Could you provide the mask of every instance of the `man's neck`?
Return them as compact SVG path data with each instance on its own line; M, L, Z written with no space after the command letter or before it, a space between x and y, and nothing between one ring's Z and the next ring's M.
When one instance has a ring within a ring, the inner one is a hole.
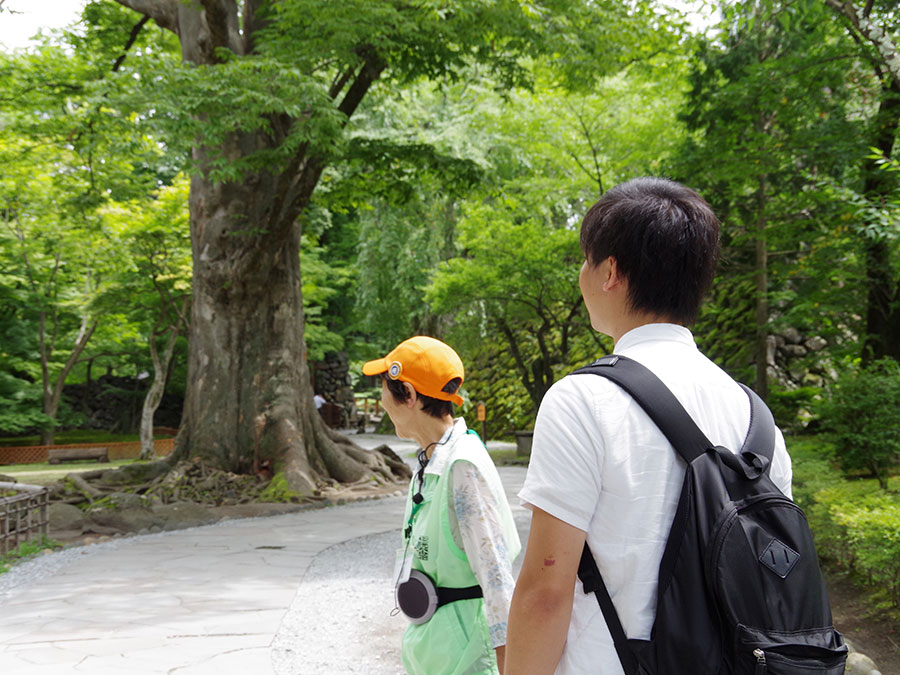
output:
M665 323L682 325L666 316L647 313L625 312L620 316L618 321L611 322L608 333L616 345L625 334L644 325Z

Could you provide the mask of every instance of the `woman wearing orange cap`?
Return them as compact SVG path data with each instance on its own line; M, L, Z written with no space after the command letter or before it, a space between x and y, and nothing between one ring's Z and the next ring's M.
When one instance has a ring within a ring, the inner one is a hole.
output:
M444 343L431 337L417 336L404 341L385 357L365 364L363 374L382 376L382 405L394 424L398 436L419 443L419 467L410 483L395 579L395 593L398 605L410 621L402 642L402 661L408 673L427 675L498 674L502 671L508 611L514 585L510 566L521 548L513 518L498 474L480 438L466 427L465 420L452 417L452 405L464 402L457 393L464 378L464 368L456 352Z

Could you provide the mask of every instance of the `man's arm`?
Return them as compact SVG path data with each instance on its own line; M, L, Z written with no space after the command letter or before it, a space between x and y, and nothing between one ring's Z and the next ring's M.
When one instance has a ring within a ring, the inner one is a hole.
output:
M578 567L586 536L585 532L566 523L535 507L532 514L532 520L525 557L512 600L508 625L505 675L541 675L553 673L559 661L566 639L571 615L574 590Z

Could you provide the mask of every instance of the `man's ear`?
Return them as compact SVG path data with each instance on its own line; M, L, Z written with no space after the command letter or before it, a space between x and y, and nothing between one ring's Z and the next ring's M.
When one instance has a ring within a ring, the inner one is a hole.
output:
M417 400L417 393L414 387L410 383L403 381L402 384L408 394L408 397L404 404L411 408L415 407Z
M609 256L606 261L606 278L604 279L602 287L604 291L609 291L613 290L618 286L625 282L625 280L619 272L616 259L612 256Z

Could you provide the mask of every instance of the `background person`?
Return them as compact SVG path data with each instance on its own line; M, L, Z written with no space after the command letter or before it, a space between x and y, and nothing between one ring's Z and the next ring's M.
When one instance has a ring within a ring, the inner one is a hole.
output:
M403 635L402 660L408 673L427 675L498 674L502 668L509 606L514 584L510 566L521 548L513 519L498 473L478 435L467 429L464 419L452 419L452 403L461 404L463 400L457 393L464 379L464 368L456 352L444 343L431 337L417 336L404 341L385 357L366 363L363 374L382 376L382 407L390 418L399 437L416 441L420 447L418 469L411 480L403 524L402 546L397 557L407 562L407 572L400 563L395 584L403 581L411 569L426 573L438 588L463 589L479 586L481 596L457 600L439 607L431 618L420 624L411 623Z
M616 675L624 673L595 595L584 593L576 572L586 539L629 639L649 639L654 619L659 566L679 498L685 470L673 447L640 406L616 384L597 375L579 374L558 380L544 397L536 420L530 464L520 497L532 510L532 522L526 554L511 606L506 672L512 675L547 673ZM712 443L738 450L750 426L749 398L734 380L699 351L690 330L714 275L719 249L719 223L707 203L695 192L673 181L641 177L612 188L586 213L581 230L581 245L586 259L578 280L593 329L613 337L616 354L627 356L649 368L665 383ZM769 476L789 498L792 467L779 431Z

